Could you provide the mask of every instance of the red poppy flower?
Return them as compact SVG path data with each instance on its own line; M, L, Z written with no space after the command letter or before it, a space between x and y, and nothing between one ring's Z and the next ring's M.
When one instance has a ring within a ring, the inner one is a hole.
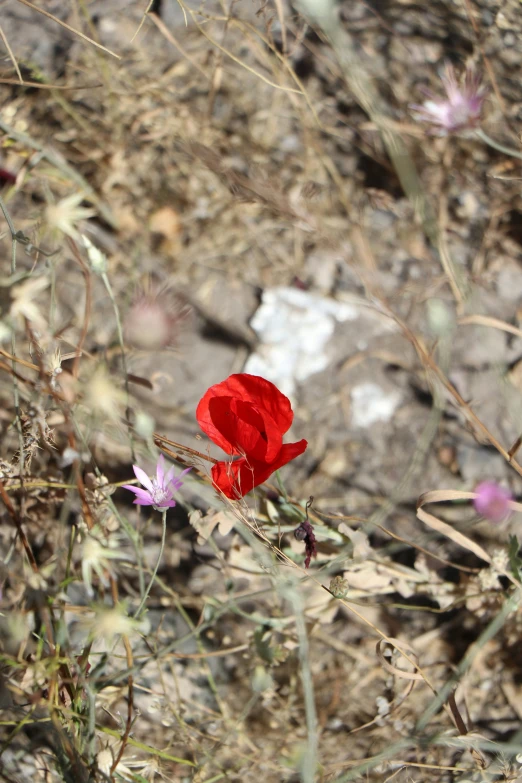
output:
M232 462L219 462L212 467L212 477L215 485L228 497L233 499L244 495L263 482L276 470L304 452L307 446L306 439L290 444L282 444L283 436L291 426L293 415L290 402L272 383L261 377L241 373L232 375L224 381L209 388L198 405L196 415L199 425L212 441L230 455L240 455L239 459Z

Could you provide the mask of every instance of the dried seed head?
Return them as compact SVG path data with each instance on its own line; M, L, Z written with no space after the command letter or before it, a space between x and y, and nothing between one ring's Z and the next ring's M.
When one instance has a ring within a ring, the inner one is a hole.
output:
M114 756L110 748L106 747L99 752L97 756L97 764L98 768L104 775L109 776L111 772L114 761Z
M97 575L102 585L108 586L107 576L112 573L110 561L119 561L130 560L130 556L121 550L121 543L116 536L103 538L101 527L97 526L92 530L88 532L83 540L81 556L81 562L82 578L88 594L91 598L95 594L92 585L92 575Z
M102 640L109 646L113 644L115 638L122 635L130 637L135 633L147 634L150 630L150 624L147 620L139 621L128 615L123 605L118 605L112 608L101 606L97 607L93 616L86 620L83 624L88 631L91 639Z
M92 376L87 383L85 389L85 402L89 410L93 411L114 421L119 420L122 414L126 399L124 394L114 383L110 377L105 367L102 365L97 368Z
M44 276L32 277L20 284L12 287L12 302L10 310L11 318L24 329L25 321L29 322L33 328L41 332L46 331L47 323L42 314L38 305L35 301L42 291L48 287L50 282L48 278Z
M95 211L89 208L79 206L85 197L83 193L75 193L63 199L55 204L48 204L45 210L44 219L48 226L52 229L57 230L70 237L76 240L80 240L80 236L76 228L76 224L95 215Z

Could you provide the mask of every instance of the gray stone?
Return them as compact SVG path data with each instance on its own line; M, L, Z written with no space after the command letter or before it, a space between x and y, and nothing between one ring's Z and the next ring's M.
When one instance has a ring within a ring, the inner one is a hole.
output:
M465 482L471 485L483 480L501 480L505 475L506 469L505 462L499 454L491 449L481 447L477 445L459 445L457 448L457 458L461 474Z
M508 301L519 302L522 298L522 266L518 263L509 259L505 259L505 261L499 272L497 280L497 288L499 296Z
M19 65L33 66L42 71L46 75L53 75L62 70L74 39L74 35L52 20L32 9L17 2L11 2L2 6L1 20L2 28ZM66 21L70 10L59 0L52 0L45 4L45 10L52 14L62 21Z

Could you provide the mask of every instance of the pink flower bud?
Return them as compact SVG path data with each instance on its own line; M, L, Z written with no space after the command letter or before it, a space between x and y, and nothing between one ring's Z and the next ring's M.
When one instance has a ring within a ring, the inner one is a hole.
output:
M125 341L134 348L146 351L158 351L170 346L175 342L179 326L189 313L189 309L179 296L170 292L166 289L157 289L153 287L146 291L137 292L125 317L123 327Z
M511 492L492 481L483 481L475 488L476 496L473 502L476 512L489 521L495 523L500 523L506 520L511 513L510 502L513 498Z

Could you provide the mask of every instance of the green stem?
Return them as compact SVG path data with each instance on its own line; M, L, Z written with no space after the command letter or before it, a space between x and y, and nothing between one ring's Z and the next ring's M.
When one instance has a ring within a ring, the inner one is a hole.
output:
M522 590L516 590L504 603L501 609L472 645L468 648L464 656L455 668L452 676L438 692L436 696L426 708L417 722L416 730L421 731L426 729L430 720L439 711L461 680L464 675L473 664L478 654L484 647L502 628L510 613L517 609L522 597Z
M123 332L119 309L111 284L106 272L102 272L101 277L112 304L116 322L118 340L120 348L126 395L126 416L128 428L130 445L133 462L136 461L134 450L134 441L131 422L130 421L130 394L126 356Z
M16 416L16 424L19 440L19 471L20 481L23 486L25 461L24 450L24 443L20 413L20 398L18 381L16 375L16 362L14 357L16 357L16 338L14 328L11 335L11 352L13 357L12 362L13 373L12 378L13 394ZM2 198L0 196L0 208L8 225L11 236L11 277L14 277L16 270L17 234L9 212Z
M297 635L299 643L298 652L301 670L301 679L303 688L307 733L308 737L305 751L302 759L301 776L302 783L315 783L318 764L318 721L315 701L312 670L310 664L310 651L302 596L295 584L289 592L288 596L293 606Z
M163 555L166 536L166 519L167 509L162 510L162 535L159 555L150 581L146 589L134 618L139 619L147 600L156 577Z
M494 149L507 155L522 160L522 153L510 148L503 145L490 138L481 128L480 128L475 131L476 136L488 145Z
M194 762L187 759L182 759L171 755L152 746L143 743L129 737L127 741L130 746L135 747L144 751L155 757L180 764L186 765L194 767L197 766ZM119 731L99 724L96 728L100 731L111 736L121 739L121 735Z

